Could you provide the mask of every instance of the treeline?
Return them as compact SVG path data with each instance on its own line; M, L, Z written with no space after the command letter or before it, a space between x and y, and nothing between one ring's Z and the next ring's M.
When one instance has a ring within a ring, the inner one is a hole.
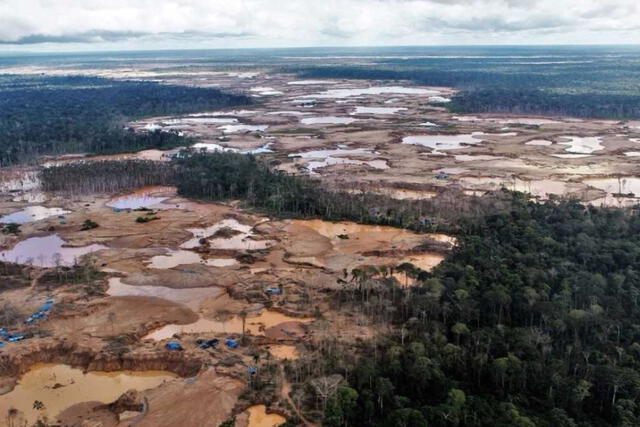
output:
M501 113L547 115L559 115L585 118L602 117L617 119L640 118L640 97L631 95L601 94L561 94L535 89L526 90L518 89L511 90L496 88L465 91L461 92L456 95L449 106L453 112L462 113Z
M359 344L339 342L328 336L314 359L298 361L300 367L293 370L297 380L307 380L305 405L322 410L323 425L549 427L640 426L640 215L631 211L588 207L573 201L531 202L523 194L504 191L487 199L472 215L466 205L454 226L458 243L449 257L432 272L424 272L403 264L395 270L411 277L419 284L410 288L401 287L388 269L361 269L345 276L333 298L346 310L370 318L374 329L384 332L378 339ZM314 180L273 172L265 161L235 153L184 153L175 163L156 163L166 170L155 175L158 181L177 183L181 195L216 201L238 199L255 208L275 216L315 216L330 220L350 220L407 227L422 231L434 229L427 219L446 215L446 209L435 200L391 202L385 197L323 191ZM117 168L91 174L94 164L60 166L66 180L109 180L120 175L154 176L144 169L153 162L129 162L136 172ZM353 359L353 347L360 347L360 357Z
M247 206L276 217L303 218L319 218L330 221L353 221L361 223L393 226L423 232L441 229L461 215L491 211L501 205L500 201L466 197L462 194L434 199L398 201L383 195L365 192L357 194L327 189L317 180L306 177L289 175L275 170L265 161L254 156L228 152L204 153L199 152L181 156L177 161L176 181L178 194L187 197L214 201L243 200Z
M175 178L175 168L169 163L144 160L114 160L112 161L88 161L72 162L60 165L43 168L40 174L41 183L43 191L59 192L71 194L110 193L131 190L145 186L156 185L173 185Z
M367 192L355 193L325 188L320 181L302 176L289 175L278 171L267 161L255 156L229 152L202 153L184 149L172 162L158 162L141 160L72 162L42 169L40 176L43 190L48 191L74 193L98 193L128 190L148 185L176 185L178 194L185 197L213 201L241 200L246 207L280 218L319 218L331 221L353 221L366 224L385 225L409 229L420 232L442 231L453 225L461 217L486 214L503 208L511 203L510 198L499 197L485 198L469 197L454 189L434 199L398 201L387 196Z
M460 88L492 85L506 85L511 86L515 85L531 87L547 86L556 80L550 75L527 73L515 73L498 76L495 72L487 71L453 70L449 69L440 70L432 67L424 69L414 67L407 69L403 67L389 68L383 64L377 67L341 66L328 66L298 69L300 76L306 78L332 78L390 80L409 80L419 84L430 86L443 86Z
M532 203L514 193L512 206L503 212L463 221L457 237L458 245L451 255L431 273L415 272L419 285L408 289L400 288L381 271L360 271L344 282L336 297L342 302L352 301L351 310L375 319L379 330L393 330L362 346L358 360L336 342L323 343L313 369L304 362L291 373L318 372L322 363L325 378L339 373L346 381L333 389L324 406L324 425L548 427L640 426L640 215L628 211L587 207L577 202ZM318 408L316 391L309 377L306 385L308 406Z
M434 58L430 59L387 60L373 66L331 66L289 67L286 71L295 72L302 78L335 78L389 80L408 80L418 85L454 87L460 91L450 106L457 113L504 113L519 114L564 115L587 118L631 119L640 117L640 93L633 79L640 79L640 76L634 66L603 63L601 67L580 65L563 64L562 58L557 58L558 63L542 64L533 66L485 59L467 60Z
M149 82L112 80L93 77L72 76L68 77L28 77L0 76L0 166L28 161L39 155L75 152L98 153L111 153L156 148L171 148L188 143L176 133L166 132L135 133L124 128L129 120L158 115L184 114L211 109L250 104L251 100L246 96L226 93L216 89L168 85Z

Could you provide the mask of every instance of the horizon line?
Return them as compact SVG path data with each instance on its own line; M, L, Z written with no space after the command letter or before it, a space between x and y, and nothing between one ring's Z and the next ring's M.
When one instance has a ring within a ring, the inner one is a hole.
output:
M369 45L335 46L331 45L325 46L321 45L278 47L231 47L197 48L137 49L122 49L122 48L90 50L35 50L13 51L0 51L0 56L59 55L80 54L123 53L181 52L214 51L263 51L320 49L379 49L424 48L515 48L519 47L546 48L566 48L613 47L640 48L640 43L586 43L560 44L548 43L546 44L435 44L431 45L423 44L397 45Z

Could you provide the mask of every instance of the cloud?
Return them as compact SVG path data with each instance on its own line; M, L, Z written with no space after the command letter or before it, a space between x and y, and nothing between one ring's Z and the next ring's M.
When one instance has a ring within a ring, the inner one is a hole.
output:
M502 16L495 16L475 17L471 17L466 19L446 21L439 18L429 18L424 23L425 30L429 28L435 28L452 31L461 30L472 32L517 32L531 30L547 30L555 28L560 28L571 23L566 20L559 17L533 17L526 19L513 19Z
M57 35L35 34L31 34L7 40L0 40L0 44L10 44L25 45L47 43L85 43L108 42L115 42L123 40L128 40L134 38L141 37L144 33L128 32L102 31L91 31L83 33Z
M219 33L192 31L176 33L150 33L127 31L105 31L95 30L82 33L72 33L61 35L31 34L16 39L4 40L0 40L0 44L9 45L28 45L48 43L59 43L63 44L70 43L105 43L143 39L152 39L161 40L164 38L176 40L181 40L215 38L240 38L253 36L249 33L233 33L225 32Z
M640 7L635 0L290 0L0 0L0 44L11 46L47 45L53 48L66 45L111 47L162 46L165 42L174 47L246 47L379 44L408 44L508 42L526 40L530 43L554 41L559 42L640 42L640 35L633 33L640 21Z

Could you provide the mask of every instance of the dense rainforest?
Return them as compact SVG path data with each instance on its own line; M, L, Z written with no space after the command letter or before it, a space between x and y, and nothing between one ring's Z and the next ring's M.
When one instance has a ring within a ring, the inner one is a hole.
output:
M248 104L252 101L246 96L227 93L214 89L161 84L150 82L113 80L94 77L76 76L57 77L35 76L6 76L0 76L0 166L28 161L39 155L75 152L98 153L104 154L156 148L169 148L185 145L186 139L173 132L151 132L137 133L125 128L127 121L150 116L188 113Z
M584 94L565 94L533 89L519 89L487 88L483 89L464 91L455 96L450 107L453 112L464 113L470 112L481 113L503 113L529 115L539 115L570 116L588 118L601 118L628 119L640 117L640 96L633 95L588 93Z
M325 403L325 425L422 426L640 426L640 243L640 215L628 211L587 207L572 201L533 203L521 194L513 194L509 210L463 221L458 236L458 245L451 255L431 273L404 269L417 277L418 285L407 289L397 287L391 279L375 279L381 272L369 271L356 273L336 298L341 303L395 326L394 330L363 346L361 351L368 356L354 359L348 352L331 346L310 364L325 363L325 374L341 374L346 380Z
M502 191L476 200L456 198L457 207L439 205L438 198L419 202L393 201L376 195L358 195L321 190L318 181L274 172L270 165L254 157L231 153L189 153L163 166L166 172L155 172L158 179L173 181L183 196L216 201L243 200L247 205L277 217L309 217L394 225L426 232L434 227L432 220L447 221L458 242L452 253L431 273L407 264L385 268L367 267L347 272L330 298L335 308L364 316L380 334L371 340L349 343L327 336L311 356L286 365L288 374L307 391L303 403L308 415L316 412L326 426L499 426L541 427L640 426L640 216L632 210L594 208L574 201L533 202L525 194ZM82 171L91 163L53 167L45 179L64 175L65 180L102 179ZM405 287L393 272L411 277L415 286ZM148 170L149 164L140 161L122 168ZM447 218L447 210L460 212Z
M181 156L177 161L176 182L178 193L183 196L213 201L242 200L245 207L280 218L320 218L331 221L352 221L367 224L383 225L404 228L420 232L448 230L461 217L495 211L501 207L504 202L468 196L458 189L443 189L439 197L433 199L405 200L401 202L388 196L365 191L346 191L338 184L329 188L320 180L304 176L290 175L277 170L276 165L258 157L228 152L214 153L192 152L186 155Z

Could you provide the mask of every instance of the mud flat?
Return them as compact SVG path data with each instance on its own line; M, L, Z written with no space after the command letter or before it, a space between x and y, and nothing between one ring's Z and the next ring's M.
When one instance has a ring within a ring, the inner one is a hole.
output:
M267 96L282 95L285 93L284 92L277 90L271 87L254 87L249 90L252 92L256 92L258 95L263 96Z
M254 239L252 234L246 234L240 233L235 236L226 238L222 237L218 238L213 238L208 241L209 247L213 249L239 251L262 250L267 249L275 243L270 240L260 240Z
M333 124L350 124L355 122L358 120L353 118L343 117L328 116L326 117L313 117L305 118L301 119L300 123L307 125L312 125Z
M232 219L227 219L206 228L194 229L188 229L194 237L183 243L180 248L189 249L198 248L204 244L212 249L238 251L253 250L259 250L268 248L276 242L270 240L260 239L252 231L253 227L240 223L236 220ZM212 261L212 265L226 264L226 261ZM223 233L226 229L231 233L218 236L218 234Z
M24 255L47 258L55 251L68 250L66 261L92 251L100 269L119 275L95 284L96 295L81 294L72 286L52 289L56 299L73 307L39 325L54 341L90 343L99 349L111 343L114 336L132 337L123 359L130 361L112 369L137 368L131 353L145 360L155 354L176 359L139 366L145 369L168 369L188 356L200 355L214 366L206 368L199 358L188 379L172 380L143 392L150 409L137 425L143 427L190 425L217 427L230 416L245 385L246 367L251 361L249 345L230 350L223 345L208 353L194 345L195 338L238 336L245 328L249 342L279 360L305 357L300 353L317 332L309 313L317 306L337 339L372 338L376 330L370 325L355 325L354 316L327 308L327 296L344 270L377 271L368 267L388 266L401 285L413 285L412 272L398 271L397 266L406 262L426 271L438 265L456 242L450 236L414 233L406 230L345 222L269 220L251 215L233 204L201 204L176 197L174 189L146 188L129 195L89 196L66 200L37 192L37 170L0 171L1 212L29 216L30 204L68 210L64 224L55 223L57 241L42 242L45 222L26 221L22 229L27 239L17 244L17 236L1 236L5 256L30 244L17 259ZM490 115L455 116L432 102L444 102L455 92L448 88L407 87L405 82L383 83L372 81L295 81L291 75L246 70L213 72L203 70L178 72L146 70L96 70L101 75L142 78L162 78L170 84L230 87L261 98L253 110L204 111L186 116L150 118L131 124L139 132L173 129L201 139L194 149L263 155L289 174L309 174L335 188L346 182L347 191L374 191L398 199L447 198L447 187L477 195L502 187L528 192L541 199L554 195L577 195L586 200L617 205L635 204L640 185L637 181L638 131L621 122ZM241 415L257 426L283 423L281 415L268 414L266 406L257 406ZM19 308L32 310L33 296L26 288L2 294ZM137 153L91 158L168 160L168 152L149 150ZM76 398L53 410L65 409L91 417L97 407ZM163 210L156 221L138 225L134 210L145 207ZM176 334L193 334L179 338L185 352L168 352L161 341ZM87 217L98 222L99 228L80 232L80 226ZM91 161L80 154L51 162ZM2 349L14 353L36 338ZM218 364L218 352L234 361L232 366ZM67 390L70 384L57 380L61 386L46 391ZM220 375L217 370L234 373L240 380ZM46 197L50 201L26 202L32 197ZM63 363L68 360L38 358ZM202 401L211 403L202 411Z
M197 310L203 301L210 298L216 298L224 294L224 290L216 287L202 288L187 288L177 289L160 286L139 285L135 286L123 283L121 278L110 278L107 294L111 296L139 296L159 298L185 305L192 309Z
M473 190L477 189L494 191L503 188L520 192L529 193L535 197L542 199L548 199L551 195L560 196L567 196L573 194L578 194L585 188L578 183L573 183L559 180L545 179L538 179L527 180L514 177L503 178L501 177L463 177L458 180L465 188Z
M246 409L249 415L248 420L248 427L276 427L286 422L286 419L280 415L276 414L267 414L265 405L256 405Z
M163 202L170 197L161 197L152 195L153 189L143 189L134 193L117 197L108 202L106 206L121 210L128 209L154 208L161 207Z
M236 148L230 147L226 147L215 143L201 142L193 145L192 148L198 151L217 152L215 151L224 152L234 152L244 154L251 154L255 155L260 154L271 153L274 151L271 149L272 143L267 143L257 148L253 149L248 149L244 150Z
M300 116L309 115L312 113L306 112L294 111L288 110L285 110L281 111L274 111L266 113L266 115L283 115L288 116L286 115L293 116Z
M312 159L322 159L327 157L348 156L355 156L371 154L379 154L369 149L361 148L356 148L352 149L347 147L343 145L338 147L334 149L316 150L301 152L297 153L289 154L289 157L299 157L305 159L309 158Z
M53 234L45 237L32 237L18 243L11 249L0 252L0 260L23 264L27 263L42 267L53 267L57 265L72 265L85 255L108 248L106 246L97 244L80 247L73 247L65 246L66 242L56 234Z
M293 360L299 359L300 355L295 345L272 345L268 347L268 351L271 355L273 357L284 360L284 359Z
M193 238L181 244L181 248L188 249L192 249L201 245L201 239L207 239L213 236L221 230L227 228L244 235L249 235L252 231L252 226L242 224L234 219L225 219L211 226L204 228L193 228L186 230L193 234Z
M640 178L628 176L619 176L621 177L601 178L594 178L583 180L584 184L602 191L606 192L606 196L589 201L595 206L626 207L636 205L640 200Z
M354 115L390 115L395 114L402 111L406 111L408 108L398 107L371 107L357 106L351 114Z
M159 371L135 372L131 371L101 372L91 372L85 373L80 369L72 368L66 365L54 364L38 364L33 366L21 376L15 388L10 392L0 397L0 413L4 418L11 408L17 410L16 421L22 419L30 425L36 422L40 418L45 416L50 420L55 420L57 415L64 410L78 403L94 401L105 403L110 403L118 398L122 394L131 389L141 391L151 389L173 379L177 376L169 372ZM33 404L37 401L41 402L43 406L39 409Z
M422 190L418 190L395 188L383 188L379 189L373 189L374 192L386 195L394 199L399 200L413 200L430 199L437 196L437 193L434 191Z
M378 81L328 80L294 80L291 75L264 72L247 79L239 79L226 73L207 75L207 83L230 84L249 94L274 91L283 92L287 96L263 96L258 110L251 112L257 119L246 123L237 122L224 124L228 126L270 126L259 133L272 144L260 153L277 158L280 162L279 169L294 174L313 174L318 178L332 182L345 178L351 183L367 187L372 183L389 182L441 187L458 186L458 179L434 180L434 175L423 171L455 170L461 162L468 163L470 171L461 176L492 179L514 176L530 182L547 180L576 182L596 173L603 175L618 173L632 176L636 173L633 159L637 151L637 131L632 122L492 114L458 115L428 103L446 101L456 92L450 88L440 88L411 86L399 81L383 85ZM250 151L262 146L245 134L257 130L250 128L225 135L228 140L223 143L213 142L222 133L236 128L219 129L214 125L192 125L191 132L208 140L202 144L216 144L215 149ZM349 150L362 150L357 156L344 153L315 158L298 158L295 154L347 145ZM235 111L203 112L201 118L235 118ZM173 83L198 85L199 80L187 74L170 78ZM547 192L535 184L534 192L541 196ZM481 195L487 189L473 188L471 194ZM172 118L160 118L155 121L165 121ZM582 198L581 193L570 193Z
M67 215L70 211L59 208L49 208L42 206L29 206L20 211L5 215L0 218L0 223L11 223L24 224L30 222L38 221L44 219L54 216Z
M572 153L568 154L552 154L552 156L557 158L564 159L580 159L592 157L592 155L590 154L577 154Z
M420 145L431 149L433 154L446 154L441 151L454 150L458 150L466 147L464 146L481 144L483 141L478 137L482 137L483 133L479 132L475 132L471 134L449 135L433 135L411 136L403 138L402 143L412 145Z
M233 124L225 125L217 128L225 133L234 133L259 132L263 132L267 130L269 126L267 125L259 125Z
M436 96L441 94L441 92L433 89L409 87L393 86L372 86L374 87L361 88L331 89L320 93L305 95L304 98L331 99L341 99L369 95L386 95L391 94L414 95L427 95Z
M526 145L539 146L551 146L553 143L553 141L542 139L534 139L532 140L528 141L524 144Z
M306 264L336 272L365 266L398 265L404 262L412 262L408 258L429 270L443 259L443 255L418 249L429 241L445 248L451 248L454 242L449 236L434 234L418 234L407 230L384 226L361 225L356 223L344 222L335 223L321 220L293 220L287 228L290 238L285 248L288 262L296 264Z
M148 262L148 266L152 268L163 269L169 269L179 265L196 264L203 262L202 258L198 253L186 250L171 250L165 255L158 255L151 258Z
M193 380L169 382L161 387L154 388L145 393L149 403L149 410L136 426L143 427L168 427L181 426L216 427L229 418L238 398L245 386L243 381L226 376L217 374L215 368L209 368ZM203 402L209 402L204 409Z
M162 269L170 269L182 265L197 264L201 264L216 267L229 267L237 264L236 260L232 258L215 258L203 259L199 253L188 250L178 249L180 250L171 250L165 255L158 255L153 257L149 260L147 265L151 268Z
M562 139L568 139L568 142L559 142L559 145L564 145L568 147L564 150L569 153L580 154L591 154L597 151L603 150L605 148L602 144L602 137L587 137L571 136L567 136Z
M387 226L370 225L360 224L353 222L333 222L321 220L293 220L292 224L299 226L310 228L322 236L329 238L338 243L349 244L352 237L358 240L363 240L362 247L371 242L402 243L406 241L413 242L437 236L437 239L443 239L442 235L437 235L429 234L421 235L408 230ZM376 249L376 245L374 243L369 247L363 247L363 249L368 250ZM341 235L348 236L348 239L340 239Z
M148 334L143 338L159 341L170 338L175 334L241 334L243 331L243 321L241 316L233 315L225 319L215 320L201 318L195 323L184 325L170 324ZM298 318L285 315L279 312L268 310L264 310L256 315L251 313L246 317L245 324L245 333L255 335L261 335L265 330L278 325L294 322L295 323L309 323L315 319L309 318Z
M368 157L377 155L378 153L372 150L363 148L350 148L344 145L341 145L334 149L317 150L307 151L289 154L289 158L293 158L296 165L303 163L305 170L312 174L318 173L315 170L337 165L365 165L375 169L386 169L389 167L386 160L375 159L373 160L362 160L352 158L354 157Z
M288 85L326 85L333 84L337 83L335 81L327 80L314 80L308 79L310 80L299 80L287 82Z

